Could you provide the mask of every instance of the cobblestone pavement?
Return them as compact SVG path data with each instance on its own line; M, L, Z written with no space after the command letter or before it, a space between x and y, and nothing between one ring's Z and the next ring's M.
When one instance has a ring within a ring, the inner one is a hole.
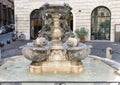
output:
M118 62L120 62L120 42L114 42L116 43L112 42L87 42L84 44L91 45L92 45L93 48L91 48L91 55L95 55L105 58L106 56L106 49L107 47L111 47L113 49L112 56L113 54L113 58L112 59ZM13 42L10 44L6 44L2 49L2 58L10 57L18 55L22 55L21 51L20 46L22 46L29 42L32 42L32 40L18 40L14 42Z
M21 48L20 47L28 43L29 42L33 42L29 40L19 40L15 41L10 43L11 44L6 44L5 46L1 48L1 55L2 53L1 58L5 58L14 56L18 55L22 55L21 50Z
M7 39L8 40L12 41L13 32L8 32L10 33L2 34L0 36L0 42L1 42L5 44L6 44Z

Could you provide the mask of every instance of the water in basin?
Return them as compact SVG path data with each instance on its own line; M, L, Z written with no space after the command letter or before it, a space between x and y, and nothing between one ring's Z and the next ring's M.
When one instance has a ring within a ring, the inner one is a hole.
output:
M0 81L115 81L115 78L118 76L114 73L115 69L107 65L101 61L99 60L95 60L92 58L86 58L86 59L82 61L84 66L84 71L80 73L49 73L33 74L29 73L29 65L31 62L26 59L22 56L20 56L13 60L10 60L3 64L0 68Z

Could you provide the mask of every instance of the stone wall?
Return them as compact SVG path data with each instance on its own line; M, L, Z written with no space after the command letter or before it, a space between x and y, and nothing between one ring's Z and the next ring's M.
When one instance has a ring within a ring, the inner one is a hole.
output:
M105 0L58 0L60 1L56 0L15 0L15 12L16 26L16 30L20 31L21 33L21 31L25 33L27 37L27 39L30 39L30 15L33 10L36 9L40 8L43 4L47 3L52 4L60 4L67 3L72 7L73 19L73 24L74 30L79 28L81 27L85 27L89 32L89 36L87 38L88 42L90 40L91 30L91 14L93 10L94 9L99 6L104 6L108 8L111 12L111 36L110 41L112 41L113 42L115 38L114 39L115 31L115 24L119 24L120 22L120 14L119 16L120 12L120 1L118 0L111 0L113 1Z

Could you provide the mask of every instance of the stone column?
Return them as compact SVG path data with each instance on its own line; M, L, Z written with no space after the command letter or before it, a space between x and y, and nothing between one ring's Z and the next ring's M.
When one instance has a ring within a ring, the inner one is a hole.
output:
M62 14L57 13L53 13L52 16L54 24L53 28L52 39L52 43L51 52L49 57L49 61L62 60L66 60L66 56L65 55L64 50L61 39L62 35L62 33L60 29L59 20L59 19L61 15Z
M54 24L53 29L54 29L52 35L52 44L60 44L61 42L62 33L60 29L59 23L59 19L61 15L57 13L53 13L55 14L52 14Z

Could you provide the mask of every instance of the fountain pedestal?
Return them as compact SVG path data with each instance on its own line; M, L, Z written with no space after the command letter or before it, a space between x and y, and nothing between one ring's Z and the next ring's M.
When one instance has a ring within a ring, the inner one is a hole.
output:
M90 50L88 46L87 45L78 43L77 38L76 40L75 36L73 37L69 36L71 35L71 31L67 24L67 18L71 10L71 8L67 5L65 3L63 7L63 5L58 6L54 5L46 5L40 8L42 14L39 14L43 16L44 16L45 25L43 30L50 28L51 32L50 30L51 34L52 35L45 35L51 37L52 39L51 41L47 41L44 37L44 32L41 32L41 36L37 38L34 44L24 46L22 50L23 56L32 61L31 65L30 66L30 73L38 73L51 72L55 73L57 72L74 73L79 73L83 71L83 66L81 60L87 57L90 52ZM67 38L65 43L64 41L63 43L62 38L66 37L67 35L68 39ZM50 20L51 20L52 24L47 24L50 23L47 21ZM62 22L62 23L59 21L64 21L65 23ZM50 33L48 33L45 31L46 34L50 34Z
M67 56L65 55L64 50L63 44L61 40L62 35L63 35L60 29L59 19L61 16L62 15L58 13L54 13L52 14L53 22L54 22L53 29L54 29L52 35L52 39L51 44L52 42L51 46L51 50L50 55L48 59L48 61L55 61L59 60L64 61L62 60L67 60Z

